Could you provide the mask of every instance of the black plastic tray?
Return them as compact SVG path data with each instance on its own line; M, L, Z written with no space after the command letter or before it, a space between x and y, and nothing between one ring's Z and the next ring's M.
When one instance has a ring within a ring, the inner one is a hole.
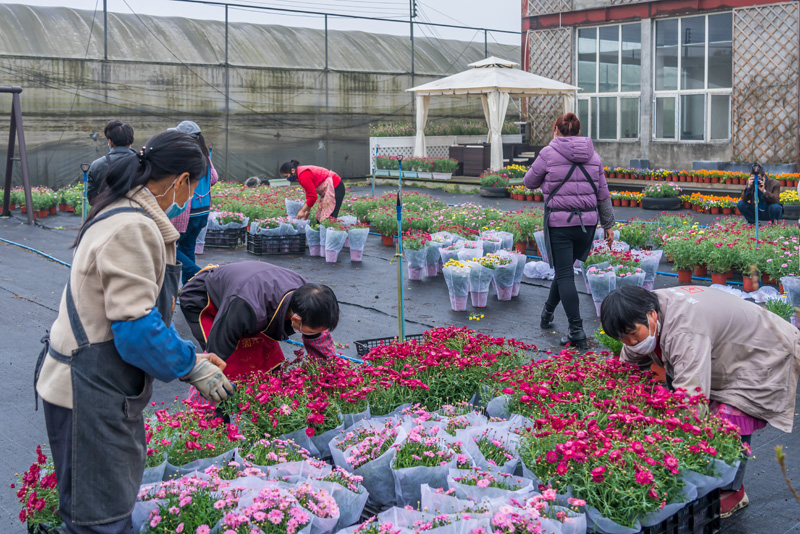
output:
M304 232L296 235L292 235L274 236L249 234L247 240L247 253L255 255L300 255L305 254L306 248L306 237Z
M379 338L354 341L359 357L366 356L372 348L389 345L398 341L398 337ZM412 334L404 336L406 341L417 340L422 340L425 334Z
M205 238L205 247L212 248L235 249L245 246L246 240L246 227L241 228L220 230L207 230Z

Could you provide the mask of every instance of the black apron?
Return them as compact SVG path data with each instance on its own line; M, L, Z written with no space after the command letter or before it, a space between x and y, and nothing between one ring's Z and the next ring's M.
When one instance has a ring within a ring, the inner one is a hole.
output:
M553 258L551 246L549 223L549 218L552 211L571 212L566 222L569 222L577 215L579 219L581 228L585 232L587 231L583 223L582 214L589 212L595 212L598 208L582 209L552 209L548 206L550 201L569 180L573 174L576 168L580 169L591 186L596 196L597 194L597 188L586 170L582 164L573 164L566 176L546 198L544 204L543 229L546 252L549 265L553 268ZM585 261L591 251L591 243L589 248L582 253L578 260Z
M113 339L102 343L90 343L77 313L69 280L66 289L66 304L71 327L79 347L69 355L60 354L46 344L46 348L54 359L70 365L73 398L72 419L73 436L72 447L72 520L74 524L86 526L109 523L125 518L132 513L141 481L146 459L146 443L143 418L143 411L151 399L153 378L142 370L124 361L117 351ZM162 289L155 303L167 327L171 323L181 275L181 264L167 265ZM85 225L77 241L92 224L120 213L137 212L147 215L143 210L135 208L116 208L102 214ZM44 350L37 365L35 381L37 381L44 355Z

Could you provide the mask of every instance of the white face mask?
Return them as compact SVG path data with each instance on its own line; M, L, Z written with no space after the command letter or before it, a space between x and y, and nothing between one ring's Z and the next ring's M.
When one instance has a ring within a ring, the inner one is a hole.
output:
M660 323L656 320L655 328L655 332L637 344L633 346L626 345L626 349L640 355L648 355L655 351L657 344L657 337L660 327Z

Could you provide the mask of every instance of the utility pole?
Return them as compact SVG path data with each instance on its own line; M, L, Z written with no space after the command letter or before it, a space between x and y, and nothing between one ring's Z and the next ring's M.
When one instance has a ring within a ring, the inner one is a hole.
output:
M107 61L108 59L108 19L107 0L103 0L103 4L104 22L103 26L104 28L104 60Z
M411 53L411 83L412 87L415 86L415 57L414 34L414 20L417 15L417 9L416 0L409 0L410 6L410 31ZM415 95L411 94L412 118L415 114Z

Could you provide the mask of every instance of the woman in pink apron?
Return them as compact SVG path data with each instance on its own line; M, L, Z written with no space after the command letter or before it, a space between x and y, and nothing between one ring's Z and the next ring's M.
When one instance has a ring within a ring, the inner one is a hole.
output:
M321 167L309 165L302 165L296 160L292 160L283 163L280 168L281 175L291 182L297 182L303 187L306 197L306 203L298 213L297 219L308 219L312 207L319 202L316 213L317 220L322 221L330 217L334 218L338 217L339 211L345 195L345 188L341 179L335 172Z

